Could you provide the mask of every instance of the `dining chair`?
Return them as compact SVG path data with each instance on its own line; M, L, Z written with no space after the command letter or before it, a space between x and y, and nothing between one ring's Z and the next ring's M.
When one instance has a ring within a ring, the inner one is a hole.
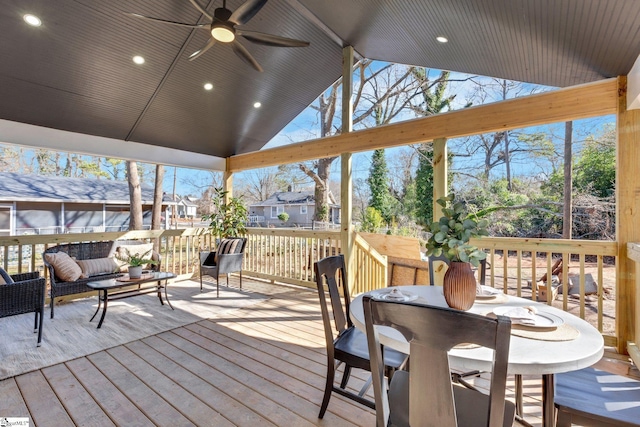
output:
M343 255L327 257L313 264L319 297L327 348L327 369L325 389L320 411L319 418L323 418L333 391L371 408L375 408L375 403L371 400L363 397L370 386L370 381L366 382L358 394L346 389L353 368L358 368L370 372L370 362L366 336L354 326L349 316L350 297ZM406 362L407 355L385 347L384 356L385 370L389 376ZM344 370L339 387L334 384L336 369L344 363ZM326 298L325 287L329 295L329 299ZM335 326L335 334L332 325L332 319Z
M555 375L555 381L556 391L554 397L554 401L557 411L557 427L569 427L573 423L585 426L595 426L623 427L640 426L640 381L593 368L587 368L579 370Z
M366 294L363 299L366 333L371 359L377 426L448 427L504 427L514 425L515 405L505 399L511 323L507 317L491 318L461 311L409 302L397 302L377 300ZM494 350L488 395L452 382L447 351L460 344L483 346ZM388 385L384 375L377 325L391 327L399 331L410 344L410 366L408 371L400 370L395 372Z

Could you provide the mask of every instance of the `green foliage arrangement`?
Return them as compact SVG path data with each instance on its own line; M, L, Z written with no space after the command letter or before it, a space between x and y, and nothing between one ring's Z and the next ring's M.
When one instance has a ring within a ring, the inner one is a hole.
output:
M438 222L433 222L428 230L432 233L426 245L427 255L438 256L442 254L452 262L467 262L477 267L480 261L486 258L486 253L475 246L468 244L471 237L488 235L487 227L489 222L484 219L478 221L468 214L463 203L455 201L455 194L450 194L449 196L438 199L437 203L443 207L443 215Z
M289 214L285 212L281 212L283 213L278 214L278 219L285 223L289 220Z
M123 248L125 252L124 256L116 253L115 258L121 261L127 263L131 267L139 267L149 265L157 265L159 262L150 258L146 258L152 251L151 249L146 252L142 254L138 253L131 254L127 248Z
M376 209L372 207L367 207L363 216L361 226L361 231L366 232L377 233L384 223L384 220L380 212Z
M212 199L214 206L213 213L201 216L203 221L209 221L209 227L210 233L220 239L230 237L237 237L246 234L246 224L248 220L248 211L241 199L233 197L230 198L228 204L223 201L228 192L216 187L214 196Z

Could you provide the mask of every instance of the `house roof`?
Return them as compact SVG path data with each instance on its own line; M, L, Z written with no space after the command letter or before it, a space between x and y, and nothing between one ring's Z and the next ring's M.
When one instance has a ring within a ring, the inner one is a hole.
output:
M315 205L315 197L313 191L297 191L295 192L276 192L267 199L263 201L249 205L252 207L259 207L263 206L265 207L279 205ZM334 198L330 192L329 197L331 206L335 207L339 207L339 205L335 203Z
M264 68L261 74L240 60L230 47L219 42L193 62L187 57L207 43L208 31L158 23L127 16L126 11L167 20L194 23L208 21L186 0L93 1L89 0L32 0L5 3L0 11L0 23L4 40L0 47L0 119L108 138L74 145L81 152L101 153L120 140L149 144L145 150L133 151L134 144L118 144L123 157L169 164L211 164L217 159L259 150L341 75L342 47L350 44L361 57L562 87L627 74L640 53L640 2L636 0L329 0L271 0L242 28L310 41L309 48L278 48L240 41ZM3 135L8 123L0 123L0 141L27 144L47 144L45 139L24 141L24 131ZM21 17L28 12L39 16L44 24L37 28L27 26ZM199 163L197 157L179 158L175 152L196 153L212 157ZM219 0L210 0L202 4L210 13L221 4ZM60 149L69 149L69 136L56 141ZM244 0L228 0L228 9L237 9ZM147 61L138 67L131 59L141 54ZM450 40L444 45L435 40L441 34ZM207 81L215 86L211 92L202 88ZM151 146L175 151L150 150ZM254 108L254 102L262 102L262 108ZM214 164L224 169L223 160Z
M0 201L5 202L22 201L41 202L92 203L121 204L130 204L128 182L103 179L74 178L38 175L28 175L17 173L0 173ZM142 203L148 205L153 203L153 187L142 185ZM165 197L164 205L175 204Z

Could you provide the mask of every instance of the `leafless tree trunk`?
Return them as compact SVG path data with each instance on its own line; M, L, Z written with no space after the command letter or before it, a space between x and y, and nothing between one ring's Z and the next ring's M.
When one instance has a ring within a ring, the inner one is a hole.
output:
M564 161L564 195L563 218L563 238L568 239L572 239L572 158L572 135L573 121L568 121L565 125Z
M162 228L161 218L163 195L164 166L159 164L156 167L154 197L152 212L152 225L151 227L154 231Z
M143 225L142 208L141 187L138 173L137 164L135 161L127 161L127 173L130 197L130 217L129 230L141 230Z

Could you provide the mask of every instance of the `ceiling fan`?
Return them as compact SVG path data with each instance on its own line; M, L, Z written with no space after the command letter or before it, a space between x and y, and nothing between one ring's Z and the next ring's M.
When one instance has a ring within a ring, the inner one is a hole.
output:
M150 17L134 13L127 13L131 16L162 23L199 29L206 29L210 31L211 37L203 47L189 56L189 60L194 60L203 54L217 42L229 43L235 54L258 71L263 72L262 68L245 47L237 41L237 37L240 36L253 43L262 45L280 47L304 47L309 46L309 42L237 28L245 24L255 16L269 0L248 0L241 5L233 12L226 8L226 0L223 0L223 6L215 9L213 16L209 13L195 0L188 0L196 9L211 20L211 24L191 24Z

